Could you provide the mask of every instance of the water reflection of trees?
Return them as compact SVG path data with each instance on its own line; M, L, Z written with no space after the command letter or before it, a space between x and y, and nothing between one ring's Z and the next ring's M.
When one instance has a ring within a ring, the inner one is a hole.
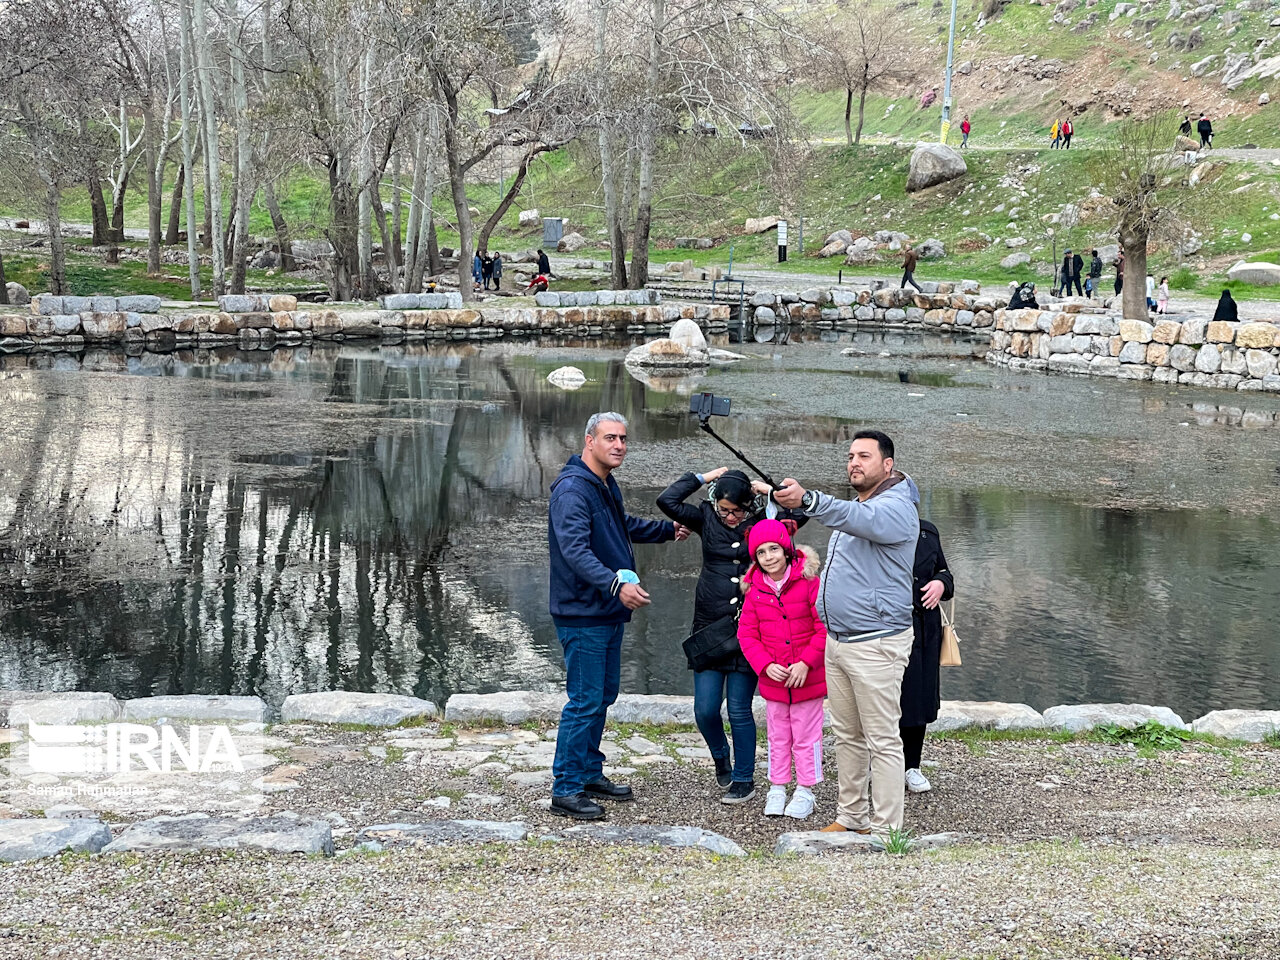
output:
M437 697L443 690L497 688L516 675L537 686L559 675L559 655L522 614L545 606L545 578L531 576L528 562L473 571L465 556L512 537L512 556L541 552L546 520L516 516L544 491L578 441L574 428L603 405L639 414L645 393L616 363L607 365L598 390L564 393L546 388L536 367L487 358L465 345L451 348L369 352L318 350L286 374L291 384L310 390L323 435L333 421L335 443L291 443L292 423L275 423L281 453L244 455L234 433L213 448L187 428L204 416L201 406L268 374L242 357L183 371L217 385L166 410L137 378L117 378L106 405L134 414L109 423L39 378L25 382L34 427L11 445L0 489L0 554L8 574L0 588L0 678L5 686L98 688L137 694L188 691L261 692L274 699L290 691L331 687L409 691ZM334 410L375 407L370 427L352 442ZM261 416L270 419L271 391L266 391Z

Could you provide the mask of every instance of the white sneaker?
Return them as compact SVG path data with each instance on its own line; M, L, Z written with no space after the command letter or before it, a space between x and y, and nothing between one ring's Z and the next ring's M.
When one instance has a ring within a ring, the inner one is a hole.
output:
M773 817L782 816L787 805L786 787L779 785L774 785L769 789L764 810L764 815Z
M815 799L811 789L803 786L798 786L791 800L787 805L784 812L785 816L799 820L807 819L812 814L815 804Z
M905 771L905 783L907 790L913 793L921 793L928 792L932 789L931 784L919 768L912 768Z

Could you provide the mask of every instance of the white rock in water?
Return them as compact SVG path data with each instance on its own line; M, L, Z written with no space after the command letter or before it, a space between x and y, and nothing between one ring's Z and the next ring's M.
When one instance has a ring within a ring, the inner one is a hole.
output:
M1129 729L1135 728L1150 720L1155 720L1164 726L1179 729L1187 729L1187 725L1180 716L1167 707L1156 707L1139 704L1108 704L1061 705L1049 708L1042 715L1046 725L1072 732L1089 730L1097 726L1112 724Z
M1019 703L963 701L942 701L938 719L928 727L935 732L971 728L1003 730L1028 729L1044 729L1046 725L1043 716L1028 705Z
M579 368L572 366L563 366L551 372L547 378L548 382L563 389L576 390L582 387L586 382L586 376Z
M163 718L185 720L205 720L218 719L266 722L269 708L261 698L254 696L190 695L175 695L140 698L125 701L123 707L125 719L137 721L148 721Z
M700 367L707 366L709 359L705 349L688 348L668 338L661 338L631 349L624 361L628 365L663 367Z
M435 717L438 713L436 705L428 701L403 695L331 691L305 694L297 694L286 697L281 708L281 717L284 722L303 721L358 724L374 726L393 726L414 717Z
M1280 710L1249 710L1232 709L1214 711L1192 722L1191 729L1196 732L1212 734L1228 738L1254 742L1260 742L1269 735L1280 731Z
M333 854L332 827L326 820L303 820L292 814L285 813L264 817L231 818L210 816L202 812L180 816L163 816L130 824L118 838L107 845L102 852L187 852L232 849L251 849L282 853Z
M0 862L11 863L54 856L66 851L98 853L111 841L111 832L107 825L95 819L0 819Z
M688 349L707 350L707 342L702 330L694 320L683 317L675 322L668 334L669 339Z

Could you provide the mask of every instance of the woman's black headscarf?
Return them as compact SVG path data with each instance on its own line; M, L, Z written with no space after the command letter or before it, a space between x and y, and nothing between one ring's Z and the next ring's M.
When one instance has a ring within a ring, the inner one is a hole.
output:
M710 493L713 501L727 500L741 507L748 508L752 506L755 496L750 480L742 471L732 470L724 474L713 483Z

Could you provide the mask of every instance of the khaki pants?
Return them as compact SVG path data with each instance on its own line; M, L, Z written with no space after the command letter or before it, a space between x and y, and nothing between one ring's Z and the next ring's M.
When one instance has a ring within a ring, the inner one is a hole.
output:
M828 699L835 738L839 788L837 822L852 830L871 828L877 835L902 828L904 811L904 783L903 750L899 727L901 683L914 640L911 628L883 639L844 644L828 638L825 659ZM868 808L869 793L874 813Z

